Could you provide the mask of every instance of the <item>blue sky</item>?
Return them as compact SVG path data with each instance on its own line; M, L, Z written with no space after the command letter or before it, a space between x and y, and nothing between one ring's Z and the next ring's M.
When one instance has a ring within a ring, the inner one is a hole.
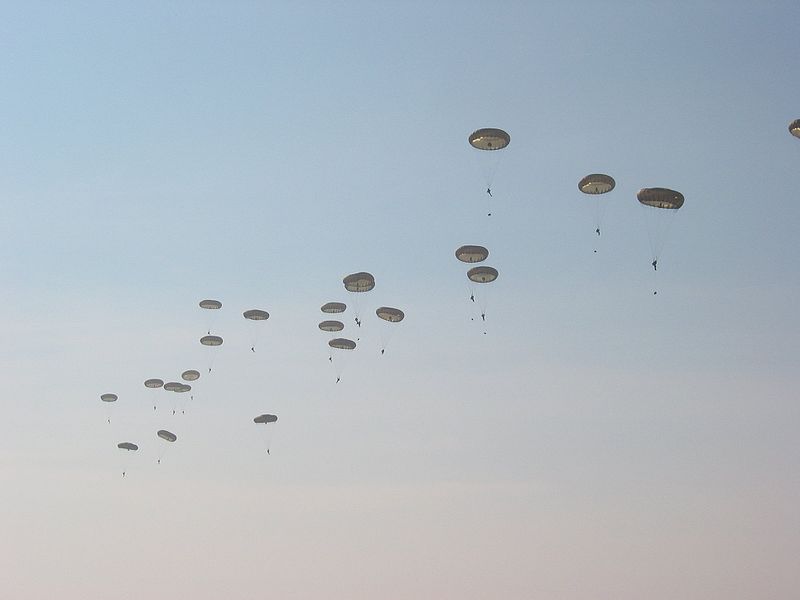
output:
M796 177L800 146L786 126L800 116L795 3L439 3L85 3L0 6L0 191L0 290L6 337L0 356L5 390L0 431L0 484L4 492L1 590L16 598L168 597L403 598L740 599L793 596L800 539L796 382L797 222ZM335 385L318 306L329 300L349 301L340 278L360 269L374 273L378 285L362 300L365 321L356 350ZM141 385L149 377L171 378L208 360L197 341L208 326L196 302L208 296L225 302L213 328L226 338L209 377L202 377L185 415L172 416L166 402ZM653 274L638 188L673 187L686 196ZM485 243L501 276L488 290L487 336L475 322L456 246ZM499 158L489 220L480 157L466 142L478 127L503 127L513 138ZM597 241L590 204L576 183L591 171L615 176ZM407 314L381 358L376 306L399 306ZM271 311L253 354L241 311L254 306ZM269 458L251 418L264 411L279 414ZM124 438L141 444L124 481L114 444ZM155 430L174 430L180 439L157 466ZM120 395L109 426L98 395L108 390Z

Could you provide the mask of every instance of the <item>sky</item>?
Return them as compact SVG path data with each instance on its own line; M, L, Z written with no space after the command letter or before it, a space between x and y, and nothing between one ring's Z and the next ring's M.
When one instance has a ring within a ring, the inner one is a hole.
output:
M795 2L384 2L37 2L0 4L0 300L5 342L0 348L3 417L0 425L0 592L19 600L108 598L472 599L541 600L740 600L795 597L800 586L800 495L797 385L797 188L800 143L786 128L800 113L796 26L800 8ZM668 187L684 193L653 272L646 212L635 195L643 187ZM483 327L455 249L464 244L485 244L500 277L476 290L488 318ZM319 307L330 300L349 303L344 334L358 338L358 348L331 368ZM592 172L612 174L618 185L603 198L602 236L595 236L593 200L578 191L577 181ZM141 385L151 376L171 380L190 367L203 372L188 401ZM363 327L357 328L342 277L357 270L374 273L376 288L358 299ZM468 146L468 134L481 127L500 127L512 135L506 150L484 154ZM382 304L405 310L406 320L392 327L373 315ZM262 412L278 414L266 456L264 429L251 421ZM251 307L270 311L268 322L247 324L240 314ZM208 329L226 339L215 352L198 344ZM225 306L210 319L197 302L217 297ZM164 451L156 430L173 430L179 439ZM126 456L115 447L121 440L139 443L140 451ZM108 408L98 398L107 391L120 397ZM486 171L494 171L488 202Z

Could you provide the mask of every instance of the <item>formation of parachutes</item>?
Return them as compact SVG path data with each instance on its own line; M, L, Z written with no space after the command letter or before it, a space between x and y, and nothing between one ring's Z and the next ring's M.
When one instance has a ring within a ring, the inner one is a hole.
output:
M363 325L362 314L365 308L364 296L375 288L375 277L369 272L356 272L342 278L343 286L352 299L352 312L356 336L345 337L340 334L347 328L339 316L349 309L343 301L328 301L319 308L325 317L318 324L318 329L328 335L329 361L334 367L337 384L341 378L347 355L357 349L359 340L358 332ZM635 196L647 215L651 265L655 272L674 216L684 203L684 195L677 191L661 187L641 188ZM465 244L455 250L455 259L467 265L466 275L470 288L470 301L480 307L480 320L486 322L487 285L497 280L499 272L495 267L483 264L489 257L489 248L475 244ZM499 128L481 128L470 134L468 140L470 145L490 157L483 165L487 198L492 199L492 184L498 163L494 153L509 146L511 135ZM594 233L598 239L602 233L603 202L602 197L615 189L616 181L609 174L593 173L578 180L578 190L594 200ZM179 380L169 381L159 378L144 379L144 387L151 390L160 390L173 394L173 399L190 392L201 378L200 370L191 369L181 372ZM211 332L215 313L222 309L222 302L214 299L205 299L199 302L199 307L208 313L206 332L199 340L200 344L211 349L212 354L206 368L209 375L213 370L213 349L223 345L223 337ZM380 353L384 354L389 340L399 323L404 320L405 314L400 308L381 306L374 309L382 327ZM250 350L254 352L261 329L259 324L270 319L269 313L261 309L247 309L241 315L252 325ZM273 427L279 418L275 414L264 413L253 418L254 424L263 427L265 451L269 454ZM178 441L178 435L166 429L158 429L154 436L161 444L158 453L159 464L167 449ZM119 401L118 394L107 392L99 395L108 412L107 422L111 423L110 407ZM129 441L117 443L117 449L126 455L139 452L139 444ZM800 139L800 118L789 123L789 133ZM172 414L185 411L178 402L173 402ZM486 216L493 215L490 205ZM157 403L153 403L153 411L157 410Z

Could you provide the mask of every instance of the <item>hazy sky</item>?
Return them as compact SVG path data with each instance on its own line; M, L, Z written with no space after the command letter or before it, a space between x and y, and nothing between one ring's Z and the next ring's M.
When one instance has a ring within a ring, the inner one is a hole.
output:
M740 600L796 597L800 583L797 313L800 142L786 128L800 113L796 2L630 2L606 3L465 2L261 3L252 2L7 3L0 7L0 290L5 342L0 348L3 416L0 427L0 596L20 600L115 598L401 600ZM361 338L336 385L318 307L328 300L351 301L340 282L345 273L372 271L377 287L362 299L364 328L356 332L348 310L346 334ZM212 328L226 339L183 415L172 416L167 393L143 388L147 377L174 379L186 368L206 369L209 352L197 343L208 327L197 301L209 297L225 302ZM654 274L639 187L674 187L685 196ZM487 336L477 323L456 246L486 244L501 277L487 289ZM513 139L499 155L489 219L481 154L468 146L467 135L478 127L502 127ZM578 179L593 171L616 177L597 240L590 199L577 190ZM380 357L379 305L400 306L407 314ZM241 310L255 307L270 311L253 354ZM277 413L270 457L252 417ZM159 466L156 429L179 435ZM115 446L126 439L141 444L137 455L122 457ZM117 392L110 426L99 394Z

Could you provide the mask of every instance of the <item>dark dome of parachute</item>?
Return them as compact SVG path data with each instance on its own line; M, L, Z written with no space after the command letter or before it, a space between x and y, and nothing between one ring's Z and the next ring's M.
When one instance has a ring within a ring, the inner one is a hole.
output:
M792 135L798 138L800 138L800 119L795 119L789 126L789 130Z
M266 311L258 309L252 309L244 312L243 315L245 319L257 321L266 320L269 318L269 313Z
M134 451L138 450L138 445L134 443L128 442L122 442L117 445L118 448L121 449L129 451Z
M484 261L488 258L489 252L487 248L477 245L465 245L458 248L455 253L456 258L461 262L470 263L476 263Z
M477 149L491 151L505 148L510 142L510 135L502 129L492 128L484 128L474 131L468 138L471 146Z
M201 344L207 346L219 346L223 344L223 340L220 336L212 335L206 335L201 338L200 341Z
M163 389L166 391L175 391L179 389L183 386L183 384L179 382L168 382L163 385Z
M114 402L118 400L118 396L116 394L110 393L105 393L100 396L101 401L109 403Z
M376 310L376 315L380 318L384 320L392 323L396 323L402 321L405 315L402 310L390 307L381 307Z
M590 174L580 180L578 187L581 192L593 195L606 193L614 189L615 185L615 181L611 176L603 174Z
M676 210L682 207L684 203L684 196L679 192L665 188L642 188L637 194L637 198L641 204L655 208L670 209Z
M222 305L221 301L210 299L206 299L199 302L199 306L204 309L215 310L221 309Z
M162 387L164 384L164 380L156 378L151 379L147 379L144 383L145 387L152 389L156 389Z
M254 423L261 424L273 423L277 421L277 416L270 414L263 414L254 418Z
M363 292L367 292L371 290L375 287L375 280L372 274L365 272L359 272L348 275L343 278L343 283L346 290L350 292L355 292L359 293Z
M333 320L327 320L319 323L319 329L326 332L337 332L343 330L344 325L341 321Z
M333 348L345 350L352 350L356 348L356 344L354 341L344 338L336 338L329 341L329 346Z
M156 433L158 437L168 442L174 442L177 440L177 436L173 433L166 430L160 430Z
M495 268L487 266L477 266L479 267L474 267L467 272L467 277L472 281L476 283L487 283L495 281L499 274Z
M346 309L346 304L339 302L328 302L321 307L321 312L329 314L336 314L344 312Z
M194 381L200 378L200 373L196 370L186 370L181 374L181 378L185 381Z

